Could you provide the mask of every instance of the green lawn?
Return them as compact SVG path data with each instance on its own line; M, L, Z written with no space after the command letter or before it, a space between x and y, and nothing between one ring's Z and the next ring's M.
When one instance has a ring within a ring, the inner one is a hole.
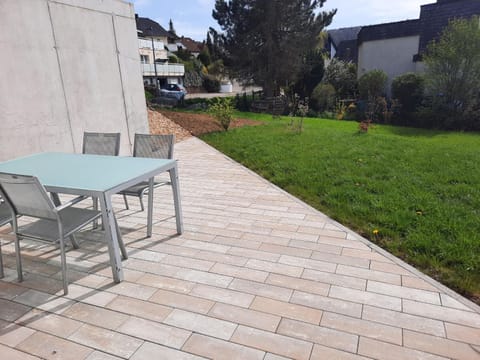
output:
M366 133L359 133L357 122L316 119L306 119L303 132L299 134L289 131L287 118L272 120L271 116L243 113L236 115L265 121L265 125L232 130L227 133L213 133L202 137L205 141L277 185L369 239L450 287L468 296L479 304L480 296L480 134L453 133L376 125Z

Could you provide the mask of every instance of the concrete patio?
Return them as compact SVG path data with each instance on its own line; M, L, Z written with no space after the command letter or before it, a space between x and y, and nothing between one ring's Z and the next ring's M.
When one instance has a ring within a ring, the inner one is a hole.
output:
M478 307L381 250L354 233L279 189L194 137L176 144L175 158L179 159L181 190L185 229L183 236L176 236L173 203L170 187L160 188L155 194L153 238L146 238L146 214L139 211L138 200L130 199L131 210L125 210L120 196L114 199L119 221L130 258L123 262L126 281L114 285L101 232L88 230L80 235L81 248L68 251L70 295L63 297L58 251L49 246L25 242L23 253L25 281L17 284L14 252L7 226L0 230L7 276L0 283L0 359L178 359L346 359L480 359L480 311Z

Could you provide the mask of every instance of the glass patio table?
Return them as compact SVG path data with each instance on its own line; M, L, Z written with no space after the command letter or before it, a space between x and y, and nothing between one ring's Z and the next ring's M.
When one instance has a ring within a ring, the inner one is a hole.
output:
M142 181L149 181L147 228L147 237L152 235L154 176L166 171L169 172L172 185L175 209L177 233L182 234L183 226L178 178L177 161L169 159L158 159L134 157L125 157L62 153L40 153L0 163L0 172L36 176L48 192L95 197L99 199L114 281L118 283L124 279L119 250L119 239L120 233L117 229L111 198L116 193Z

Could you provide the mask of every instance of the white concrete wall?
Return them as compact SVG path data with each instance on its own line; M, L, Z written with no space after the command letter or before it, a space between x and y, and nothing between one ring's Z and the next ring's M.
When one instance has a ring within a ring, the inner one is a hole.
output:
M133 5L120 0L0 0L0 161L34 153L48 151L81 152L83 131L102 132L121 132L121 155L131 154L134 132L148 133L148 127L142 77L139 64L138 44Z
M358 61L358 77L371 70L378 69L385 71L388 76L387 93L390 94L391 82L397 76L409 72L416 72L416 63L413 62L413 56L418 53L419 40L419 36L406 37L383 40L379 40L364 42L359 46Z

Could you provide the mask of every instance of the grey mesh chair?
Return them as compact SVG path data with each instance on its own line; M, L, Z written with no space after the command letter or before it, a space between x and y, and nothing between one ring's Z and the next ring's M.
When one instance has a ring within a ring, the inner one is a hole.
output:
M165 135L135 134L133 157L139 157L154 158L169 159L173 159L173 154L175 139L175 135L171 134ZM119 193L123 195L126 208L129 209L127 198L127 196L134 196L139 198L142 212L144 210L143 197L148 191L149 185L149 181L145 181L128 188ZM160 182L154 182L154 187L157 187L165 185L171 185L170 181L162 181Z
M0 227L1 227L9 223L12 223L12 217L13 213L11 209L7 203L3 200L1 196L0 197ZM2 253L1 246L1 242L0 245L0 278L4 278L3 263Z
M13 211L13 231L15 235L15 245L17 264L18 280L22 281L23 277L20 248L20 239L25 238L35 239L53 243L58 243L60 248L64 295L68 294L67 265L65 251L65 239L101 216L101 212L89 209L75 208L68 203L56 207L36 177L4 173L0 173L0 187L4 197ZM29 224L18 227L17 220L17 215L24 215L36 219Z
M82 153L86 154L105 155L118 156L120 147L120 133L104 133L84 132Z

